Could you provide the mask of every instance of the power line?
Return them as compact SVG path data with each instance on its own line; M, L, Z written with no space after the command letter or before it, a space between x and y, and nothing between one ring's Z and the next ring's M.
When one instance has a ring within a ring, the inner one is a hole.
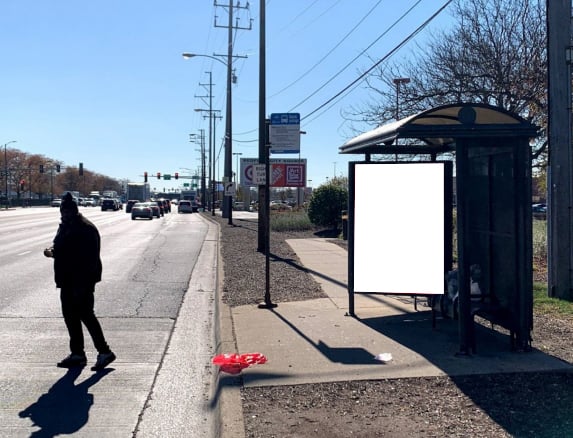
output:
M378 2L359 20L356 24L340 41L309 69L296 79L292 82L286 86L269 97L272 98L280 94L288 89L297 83L306 76L310 73L317 67L339 47L366 19L380 4L384 0L378 0ZM349 66L347 65L344 69ZM341 73L339 72L337 75Z
M316 94L337 77L349 67L360 57L383 37L402 21L413 9L420 4L422 0L419 0L412 6L389 27L381 34L369 45L326 82L320 87L296 105L295 105L291 111L304 103Z
M352 88L356 86L373 70L379 65L390 57L404 46L420 32L444 10L453 0L448 0L443 6L421 25L407 37L383 57L357 78L332 97L312 111L301 118L301 121L309 117L331 103L332 102Z

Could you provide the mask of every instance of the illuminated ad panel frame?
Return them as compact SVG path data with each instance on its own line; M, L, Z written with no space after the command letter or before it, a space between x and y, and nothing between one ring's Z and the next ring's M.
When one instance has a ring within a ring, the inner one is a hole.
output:
M350 187L349 194L349 294L365 293L424 295L439 295L444 293L444 275L452 266L452 162L349 162Z

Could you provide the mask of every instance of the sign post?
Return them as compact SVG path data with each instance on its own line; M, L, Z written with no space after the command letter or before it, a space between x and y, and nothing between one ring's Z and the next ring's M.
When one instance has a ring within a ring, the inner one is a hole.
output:
M269 131L270 149L270 153L300 153L300 113L273 113L271 116L271 122Z

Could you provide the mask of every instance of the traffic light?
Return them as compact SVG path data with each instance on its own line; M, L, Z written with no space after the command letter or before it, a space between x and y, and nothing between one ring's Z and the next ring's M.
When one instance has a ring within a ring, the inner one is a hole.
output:
M59 173L61 170L60 164L56 164L56 171Z
M44 168L43 164L40 164L39 167L39 171L40 173L44 173Z
M148 181L148 173L146 170L144 173L144 182L147 183Z
M157 172L157 179L161 179L161 173L159 172Z
M180 177L179 176L178 172L175 172L175 178L176 180Z
M83 171L83 164L81 161L79 164L79 176L83 176L84 172Z

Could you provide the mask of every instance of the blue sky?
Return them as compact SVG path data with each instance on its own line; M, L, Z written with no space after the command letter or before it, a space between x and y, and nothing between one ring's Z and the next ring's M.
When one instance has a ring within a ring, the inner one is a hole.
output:
M96 2L81 2L69 0L3 0L0 4L0 15L2 67L0 86L0 145L16 139L11 146L26 152L42 154L74 167L81 161L87 169L119 179L141 181L144 170L151 175L196 172L200 165L199 145L189 141L189 134L198 134L202 128L208 137L208 120L195 108L208 108L208 104L198 96L207 96L208 72L212 72L213 108L225 116L226 65L207 58L182 59L182 52L210 55L227 53L227 28L228 18L228 8L214 5L213 0L100 0ZM314 114L310 114L346 87L377 60L383 57L444 4L446 0L268 0L266 4L266 114L296 112L302 117L301 157L308 160L307 178L315 188L334 175L347 175L347 162L362 157L338 155L338 148L353 134L341 115L344 109L368 100L369 96L360 85ZM252 18L252 30L237 30L234 39L234 54L248 57L234 60L237 82L233 86L233 151L245 158L258 157L259 23L259 1L251 1L249 10L234 10L241 27L247 27ZM447 8L432 24L389 61L396 61L407 56L434 31L448 25L452 19ZM223 173L223 152L221 148L226 123L223 119L216 124L215 142L221 177ZM153 188L177 188L182 182L149 179ZM381 38L382 34L411 7L411 12ZM297 158L291 155L275 155L271 158ZM227 0L216 0L217 4L229 4ZM358 55L378 39L366 53Z

